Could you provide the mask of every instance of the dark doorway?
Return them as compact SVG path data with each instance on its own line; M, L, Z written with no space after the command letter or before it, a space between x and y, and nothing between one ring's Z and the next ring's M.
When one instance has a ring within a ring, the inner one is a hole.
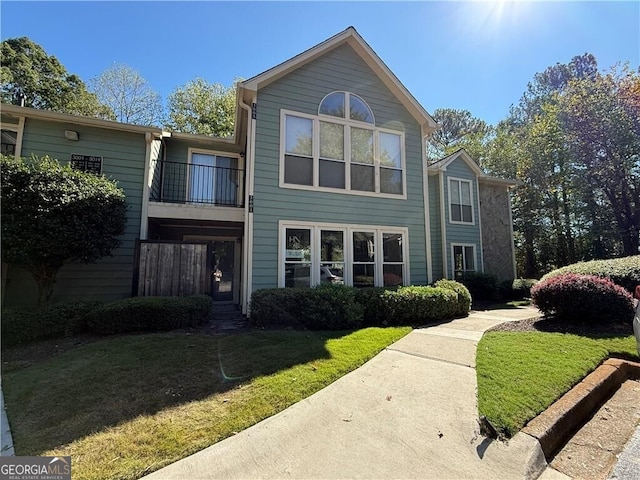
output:
M234 286L234 276L235 254L236 242L232 240L224 240L220 241L213 241L213 266L214 287L213 297L214 301L233 301Z

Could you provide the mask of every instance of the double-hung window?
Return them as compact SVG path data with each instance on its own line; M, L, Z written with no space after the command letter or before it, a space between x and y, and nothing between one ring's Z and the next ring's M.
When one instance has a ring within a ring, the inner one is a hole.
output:
M279 285L286 287L308 287L322 283L338 283L360 287L407 285L409 281L406 257L406 247L407 232L405 228L370 226L357 226L338 224L315 225L308 222L290 223L281 222L280 237L280 246L281 270Z
M287 188L298 188L366 195L378 195L405 198L405 177L404 136L402 132L376 127L372 111L363 99L349 92L333 92L325 97L320 104L317 115L309 115L286 110L281 111L282 152L280 186Z
M472 193L472 182L468 180L449 178L449 199L450 223L463 223L474 224Z

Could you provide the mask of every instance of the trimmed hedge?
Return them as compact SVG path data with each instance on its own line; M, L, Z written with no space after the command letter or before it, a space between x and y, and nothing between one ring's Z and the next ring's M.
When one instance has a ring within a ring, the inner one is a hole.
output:
M389 291L385 292L382 297L388 311L390 325L421 325L431 321L445 320L455 317L458 306L458 294L453 290L446 288L423 286L409 286L399 288L396 292Z
M370 287L368 288L355 288L356 296L356 300L363 308L363 326L388 326L390 315L384 297L384 293L391 290L383 287ZM396 291L394 289L390 291Z
M356 289L338 284L322 284L312 288L289 288L267 289L257 291L252 295L251 304L251 320L253 325L259 327L286 327L298 329L305 328L312 330L327 330L350 329L359 328L362 324L364 307L356 300Z
M77 301L51 305L35 310L12 308L3 309L1 326L2 336L2 345L9 346L46 338L52 338L64 336L69 336L87 331L88 327L86 321L87 317L102 306L102 301Z
M294 288L265 289L254 292L251 301L251 322L256 327L280 327L336 330L343 329L354 329L363 326L420 325L428 322L447 319L468 313L470 298L462 285L453 282L448 288L419 286L401 287L397 289L371 288L360 289L342 285L325 284L310 289Z
M607 279L592 275L583 275L568 273L550 277L545 280L541 280L531 291L533 304L547 315L554 315L562 319L592 323L599 322L631 322L634 314L633 299L630 293L620 286Z
M572 264L552 271L542 277L541 282L556 276L568 273L587 275L594 275L602 278L606 278L630 292L634 291L636 285L640 285L640 255L636 255L622 258L605 260L596 260Z
M196 295L185 297L135 297L107 304L92 313L87 320L87 325L92 332L103 334L109 334L126 332L155 331L164 331L178 328L193 327L200 325L206 322L212 310L213 304L211 297L204 295Z
M457 307L455 313L456 316L466 316L470 309L472 301L472 297L467 287L460 283L453 280L441 279L434 284L434 286L451 290L457 293Z

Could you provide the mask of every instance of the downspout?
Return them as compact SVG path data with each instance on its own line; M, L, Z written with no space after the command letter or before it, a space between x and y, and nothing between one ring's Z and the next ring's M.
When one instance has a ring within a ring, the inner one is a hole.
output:
M249 304L250 297L252 290L252 268L253 246L253 211L254 175L253 176L255 155L254 154L255 122L253 116L252 106L245 103L241 95L239 99L239 104L247 113L247 136L245 160L245 168L246 172L245 183L245 215L244 230L243 253L243 276L241 302L242 300L242 313L246 315L250 315ZM256 103L255 96L252 103Z
M145 145L146 143L145 157L143 181L143 192L141 210L141 214L139 238L143 240L147 239L148 225L148 219L149 197L150 192L149 185L151 162L153 135L151 132L145 132Z

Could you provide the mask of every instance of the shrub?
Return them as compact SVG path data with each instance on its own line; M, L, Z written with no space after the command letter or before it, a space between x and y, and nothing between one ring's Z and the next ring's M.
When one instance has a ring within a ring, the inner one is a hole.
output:
M253 292L250 304L250 320L253 326L260 327L289 327L298 329L303 327L299 320L297 313L303 300L304 292L308 289L296 288L274 288L270 289L264 289Z
M468 289L462 284L453 280L441 279L434 284L434 286L451 290L457 294L457 304L455 314L455 316L467 316L470 309L472 298Z
M382 287L371 287L369 288L361 288L355 289L356 295L356 302L362 306L363 310L363 325L368 326L385 326L389 325L390 312L387 303L382 296L389 290Z
M519 300L531 298L531 288L538 283L538 279L527 279L519 278L512 281L509 280L501 283L498 288L499 295L502 299L509 300Z
M455 316L458 304L458 294L454 291L446 288L423 286L400 287L397 291L387 291L383 294L382 298L389 313L389 325L421 325L431 321L449 319Z
M6 346L42 339L73 335L87 330L87 318L103 304L98 301L77 301L50 305L35 310L11 308L2 310L2 344Z
M163 331L178 328L193 327L204 323L210 315L213 306L212 299L205 295L195 295L187 297L135 297L107 304L90 315L87 323L90 330L97 333L104 334L139 331Z
M462 282L468 289L471 295L474 300L494 300L497 292L497 280L495 276L488 274L477 272L473 272L469 273L465 273Z
M306 291L304 295L306 301L302 303L299 314L301 323L311 330L329 330L352 329L360 327L363 320L363 306L356 301L356 293L354 288L338 284L321 284Z
M591 275L581 275L569 273L551 277L538 283L531 291L533 303L546 315L555 315L560 318L574 321L593 322L607 322L632 321L634 308L632 296L623 288L606 279Z
M605 260L596 260L572 264L555 270L542 277L541 281L547 280L556 276L568 273L572 273L586 275L594 275L599 277L606 278L630 292L634 291L636 285L640 284L640 255L621 258Z
M358 328L362 324L364 307L357 301L355 288L337 284L322 284L312 288L284 288L259 290L253 293L251 301L251 320L253 325L260 327L277 327L307 328L313 330L334 330Z

